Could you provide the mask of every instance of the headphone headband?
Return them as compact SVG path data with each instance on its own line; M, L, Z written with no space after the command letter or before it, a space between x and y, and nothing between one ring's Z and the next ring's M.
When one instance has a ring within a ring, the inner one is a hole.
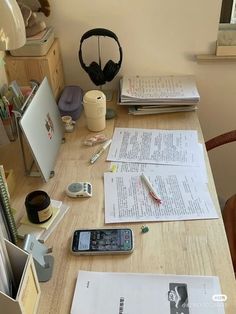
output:
M122 49L119 42L118 38L116 35L116 34L109 30L104 28L94 28L96 29L92 29L83 34L80 41L80 46L78 56L79 54L79 60L83 69L86 71L87 71L87 67L83 61L82 54L82 45L83 41L93 36L101 36L113 38L117 43L119 48L120 58L120 59L117 64L120 68L121 65L123 56Z
M85 33L84 34L81 39L81 43L86 39L93 36L105 36L110 37L114 39L118 42L118 38L117 38L116 34L115 34L111 31L107 29L101 28L95 28L90 30Z

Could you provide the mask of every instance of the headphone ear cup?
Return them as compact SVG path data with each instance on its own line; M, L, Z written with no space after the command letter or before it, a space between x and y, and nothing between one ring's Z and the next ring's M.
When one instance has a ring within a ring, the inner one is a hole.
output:
M102 69L101 71L101 67L95 62L92 62L88 68L87 69L87 73L88 73L90 78L95 85L102 85L106 83L105 79Z
M103 72L105 80L109 82L110 81L113 79L118 72L120 67L119 66L119 65L111 60L109 60L104 67Z

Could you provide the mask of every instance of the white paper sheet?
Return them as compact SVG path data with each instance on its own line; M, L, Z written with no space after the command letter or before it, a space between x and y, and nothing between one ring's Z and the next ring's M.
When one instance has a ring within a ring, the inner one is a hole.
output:
M225 314L223 301L228 297L221 294L221 291L218 277L202 276L187 276L167 275L126 273L105 273L80 271L78 276L70 314L167 314Z
M188 75L184 76L123 76L121 83L121 100L125 102L134 100L147 101L153 101L151 100L160 101L177 101L181 102L188 101L199 101L200 97L197 89L195 80L194 76Z
M132 162L142 163L163 164L182 165L195 166L200 164L199 156L200 154L198 142L197 131L185 130L167 130L147 129L125 128L115 128L110 148L108 154L107 160L111 161Z
M157 173L144 172L162 201L160 205L151 197L147 188L142 181L139 173L104 173L104 180L105 202L105 223L135 222L142 221L164 221L181 220L206 219L219 218L210 195L206 184L201 180L200 176L196 176L194 172L190 172L182 167L182 172L167 172L164 167L160 167Z
M158 173L159 169L163 169L160 171L166 171L164 172L169 173L171 172L176 174L185 172L186 171L193 173L198 177L200 176L205 183L208 183L208 179L207 174L204 157L203 150L203 145L198 143L200 151L199 159L200 165L198 166L182 166L166 165L148 164L142 163L120 162L111 162L110 170L111 169L115 169L115 172L119 173L120 172L134 172L138 173L147 172L153 172Z

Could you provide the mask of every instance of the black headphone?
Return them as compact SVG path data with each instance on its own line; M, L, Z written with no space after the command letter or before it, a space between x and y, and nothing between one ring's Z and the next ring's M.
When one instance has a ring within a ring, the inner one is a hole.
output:
M82 67L88 74L93 83L98 86L98 85L102 85L106 83L106 82L110 82L116 75L118 73L121 66L123 54L122 53L122 49L118 40L118 38L112 31L102 28L98 28L87 31L84 35L83 35L80 41L80 47L79 52L78 54L80 63ZM83 61L82 54L82 45L83 41L91 37L92 36L106 36L114 39L117 43L119 48L120 58L119 62L117 63L111 60L108 61L104 67L103 71L100 65L94 61L88 66L87 67Z

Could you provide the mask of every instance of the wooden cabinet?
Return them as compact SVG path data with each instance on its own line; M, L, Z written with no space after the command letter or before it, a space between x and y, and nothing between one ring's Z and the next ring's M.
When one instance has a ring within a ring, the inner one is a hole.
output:
M54 42L48 52L45 56L27 56L27 57L7 55L5 59L6 63L5 68L9 83L15 79L19 85L23 86L28 85L30 80L33 79L41 82L45 76L47 77L51 86L54 95L57 100L61 92L64 87L64 78L63 69L60 51L59 43L58 39L55 39Z

